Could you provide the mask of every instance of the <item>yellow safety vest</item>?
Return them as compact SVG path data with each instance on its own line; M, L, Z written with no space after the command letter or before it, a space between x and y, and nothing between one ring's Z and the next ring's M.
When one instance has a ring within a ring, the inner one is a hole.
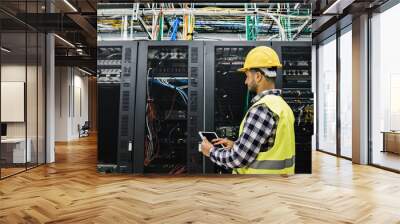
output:
M256 102L252 107L260 105L264 105L275 114L279 117L274 144L272 148L264 152L259 152L255 160L250 164L245 167L233 169L233 174L294 174L295 160L295 144L294 121L294 116L292 110L284 100L280 96L274 95L266 95ZM239 131L239 137L243 132L244 125L248 111L246 115L241 123Z

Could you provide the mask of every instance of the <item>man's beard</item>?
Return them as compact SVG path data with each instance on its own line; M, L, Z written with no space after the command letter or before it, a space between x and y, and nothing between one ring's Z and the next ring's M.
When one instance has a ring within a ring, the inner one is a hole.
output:
M257 88L255 87L257 87L255 82L253 82L248 85L248 90L251 92L256 93Z

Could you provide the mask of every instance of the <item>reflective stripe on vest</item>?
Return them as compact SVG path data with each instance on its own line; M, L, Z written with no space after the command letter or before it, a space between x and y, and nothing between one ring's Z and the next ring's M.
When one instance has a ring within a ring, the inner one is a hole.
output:
M255 106L262 105L266 107L278 116L278 122L274 144L270 150L263 150L259 152L256 158L252 163L245 167L233 169L233 173L244 174L294 174L295 160L295 147L294 124L294 116L292 111L285 101L280 96L272 95L266 95L254 104L249 110ZM239 132L239 137L243 132L244 124L247 117L247 112L241 124Z
M249 168L258 169L265 169L278 170L288 168L293 166L295 162L295 156L292 156L294 157L288 159L282 160L257 160L252 163L248 166Z

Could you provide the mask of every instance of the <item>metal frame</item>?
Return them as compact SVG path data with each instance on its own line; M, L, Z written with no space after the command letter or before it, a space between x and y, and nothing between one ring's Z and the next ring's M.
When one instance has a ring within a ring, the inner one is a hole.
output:
M367 104L368 109L368 113L367 117L368 121L368 154L367 163L371 165L373 165L373 157L372 136L372 95L372 81L371 83L372 77L372 66L371 62L372 48L372 22L371 24L372 17L372 13L369 13L368 16L368 68L368 75L367 79L368 85L368 106Z
M146 112L145 107L146 103L147 61L147 57L148 47L153 46L187 46L189 54L188 63L189 92L188 113L188 133L187 143L188 169L189 173L198 173L202 171L195 172L195 168L190 166L189 159L191 155L201 157L201 155L198 151L198 147L192 147L195 138L191 132L189 125L191 119L197 119L196 125L199 129L203 129L203 110L203 97L202 92L204 88L204 81L203 54L204 44L203 42L189 41L139 41L139 46L138 51L141 55L138 59L138 73L136 93L136 106L134 111L135 117L135 132L133 168L133 173L144 173L144 150L143 152L145 135L145 117ZM190 106L192 101L191 93L197 91L197 111L191 111ZM193 46L198 48L198 63L192 63L192 54L191 50ZM192 67L198 67L197 87L194 87L194 82L195 77L192 77L191 70ZM197 137L197 132L195 134Z
M374 8L374 13L380 13L384 12L389 9L400 3L400 0L389 0L382 5L375 9Z
M1 110L1 88L2 72L2 62L1 64L2 60L2 54L0 49L0 112ZM0 32L0 47L2 47L2 32ZM2 175L1 160L0 163L0 180L2 179ZM0 161L1 159L2 147L0 143ZM1 119L1 111L0 114L0 125L2 124ZM0 23L0 31L2 27L2 23ZM0 134L1 137L1 133ZM0 131L1 132L1 129Z
M340 109L341 100L340 87L341 75L340 52L341 39L340 41L341 33L341 31L337 29L336 34L336 154L341 157L341 113L340 115L341 107Z
M319 115L318 110L319 104L318 100L319 92L319 75L318 77L319 71L319 62L318 64L319 59L319 55L318 53L319 49L319 45L317 44L315 48L315 65L316 63L315 70L315 77L316 75L315 82L316 85L315 90L315 109L314 113L316 125L315 123L315 142L316 150L320 149L319 148L319 140L318 142L319 136Z

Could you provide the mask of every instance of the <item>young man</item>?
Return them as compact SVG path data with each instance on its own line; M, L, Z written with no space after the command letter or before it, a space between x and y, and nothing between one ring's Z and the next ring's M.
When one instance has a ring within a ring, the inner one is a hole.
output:
M280 95L282 90L275 89L275 81L277 68L282 67L278 56L274 50L265 46L260 46L251 50L246 57L244 65L239 71L244 72L246 76L245 83L249 90L257 94L251 101L252 105L247 112L240 126L239 135L238 139L234 142L227 139L215 139L211 144L207 139L203 139L201 146L202 153L218 165L233 169L233 173L240 174L294 174L295 160L295 148L294 117L293 112ZM226 148L217 148L213 145L223 144Z

